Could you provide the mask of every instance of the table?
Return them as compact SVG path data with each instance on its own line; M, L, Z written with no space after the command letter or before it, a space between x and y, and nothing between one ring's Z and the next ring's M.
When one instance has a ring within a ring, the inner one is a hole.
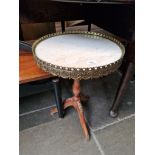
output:
M19 55L19 65L20 63L19 70L19 82L20 84L24 84L30 82L44 79L52 77L52 75L51 75L46 72L45 72L39 68L38 67L35 62L33 57L32 53L28 52L21 52Z
M47 72L58 76L64 78L74 79L73 88L72 87L73 93L73 97L66 99L63 103L64 109L71 106L75 108L78 114L85 138L89 140L89 134L85 120L84 115L83 109L81 103L83 101L88 101L88 96L83 95L80 91L80 79L87 79L98 78L109 74L117 70L121 64L123 57L125 53L125 49L121 42L113 37L106 34L102 34L93 32L77 31L69 31L67 32L60 32L46 35L37 40L33 45L32 49L33 51L33 55L39 67L43 70ZM50 111L53 113L57 112L57 108L54 108Z

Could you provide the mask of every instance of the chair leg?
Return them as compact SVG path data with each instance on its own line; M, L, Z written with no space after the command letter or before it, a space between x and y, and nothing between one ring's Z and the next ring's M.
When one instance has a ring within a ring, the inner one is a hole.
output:
M64 116L64 112L63 108L64 110L63 106L61 94L61 86L59 78L56 78L52 80L54 87L55 96L56 106L58 110L58 114L60 118L63 118Z
M120 100L123 95L126 88L133 75L133 67L134 69L133 64L134 63L130 62L127 67L126 71L122 77L120 84L115 97L112 107L110 111L110 116L113 117L117 117L118 113L118 109L120 104Z
M61 23L61 27L63 33L65 30L65 21L62 20Z
M88 30L90 33L91 29L91 22L88 22Z

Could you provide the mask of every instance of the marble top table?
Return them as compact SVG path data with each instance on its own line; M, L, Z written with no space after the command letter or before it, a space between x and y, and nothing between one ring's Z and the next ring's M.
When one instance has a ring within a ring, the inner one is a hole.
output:
M84 132L86 139L89 139L89 134L86 125L82 108L81 101L85 101L89 98L80 93L80 80L83 79L98 78L111 73L117 70L121 64L125 51L124 47L119 41L112 37L106 34L102 34L93 32L77 31L70 31L66 32L62 32L46 35L39 39L34 43L32 48L34 57L39 67L45 71L63 78L67 78L74 79L73 88L73 97L69 98L65 100L63 105L64 109L72 105L77 111L79 116L80 122ZM57 108L52 109L52 113L57 112Z

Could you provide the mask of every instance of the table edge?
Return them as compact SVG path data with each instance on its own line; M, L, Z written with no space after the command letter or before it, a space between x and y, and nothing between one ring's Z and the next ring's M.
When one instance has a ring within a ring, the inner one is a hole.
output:
M109 35L109 34L104 33L100 33L84 31L66 31L64 32L59 32L46 35L40 38L33 43L32 48L32 52L37 64L40 68L46 72L50 73L57 76L65 78L78 79L89 79L101 77L109 74L117 70L120 66L125 53L125 48L123 44L115 38L114 37ZM116 61L107 65L94 67L84 68L65 67L52 64L42 60L37 57L35 51L36 46L42 41L51 37L57 36L60 35L64 35L66 34L86 34L91 35L95 37L97 36L105 38L110 40L114 42L121 48L122 54L120 58Z

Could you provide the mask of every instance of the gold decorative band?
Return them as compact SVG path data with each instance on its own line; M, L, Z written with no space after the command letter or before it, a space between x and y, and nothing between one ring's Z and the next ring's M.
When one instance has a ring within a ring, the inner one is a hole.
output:
M113 37L108 35L104 33L104 34L94 32L80 31L67 31L65 32L61 32L50 34L47 35L42 37L36 41L34 43L32 47L33 54L36 61L39 67L45 71L57 76L64 77L62 78L80 79L87 79L98 78L109 74L117 70L120 66L122 62L123 57L125 53L125 49L123 45L123 44ZM88 35L94 38L102 37L110 40L114 42L121 48L122 54L120 59L114 62L104 66L93 67L87 68L67 68L62 66L58 66L50 63L48 63L40 59L36 56L35 49L38 44L42 41L48 38L53 37L59 35L63 35L65 34L83 34Z

